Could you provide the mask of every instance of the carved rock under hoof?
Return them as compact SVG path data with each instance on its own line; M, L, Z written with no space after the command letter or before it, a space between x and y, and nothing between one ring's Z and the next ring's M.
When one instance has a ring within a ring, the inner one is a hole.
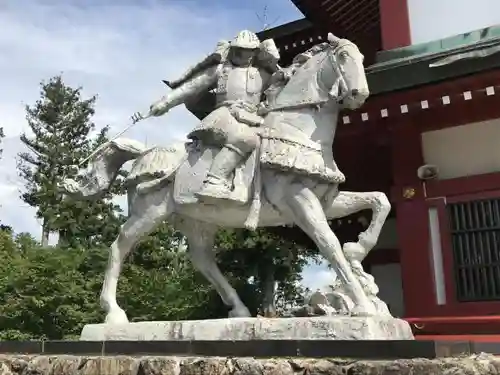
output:
M408 340L414 339L410 326L406 321L388 317L361 317L331 316L329 317L278 318L271 319L261 318L243 318L189 321L139 322L120 325L98 324L85 325L79 340L92 341L125 340L130 341L153 340L268 340L278 339L287 340Z

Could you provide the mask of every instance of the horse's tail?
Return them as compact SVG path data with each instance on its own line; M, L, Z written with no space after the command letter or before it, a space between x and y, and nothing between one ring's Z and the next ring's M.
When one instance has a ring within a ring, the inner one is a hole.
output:
M83 199L95 200L101 197L109 190L116 179L122 167L126 162L136 159L146 151L146 146L139 142L132 140L121 138L109 142L97 153L92 158L86 168L78 173L81 177L81 181L77 181L73 179L65 179L60 186L62 191L68 196Z
M162 187L166 183L173 181L174 175L176 171L188 156L188 151L191 146L183 142L174 144L168 147L154 147L147 150L138 157L132 166L128 179L128 187L134 187L137 194L145 194L151 191Z

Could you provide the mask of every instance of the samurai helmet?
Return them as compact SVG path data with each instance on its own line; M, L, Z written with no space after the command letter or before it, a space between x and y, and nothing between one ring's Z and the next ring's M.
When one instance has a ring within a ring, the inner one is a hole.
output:
M259 48L260 44L260 42L256 34L252 32L247 30L240 31L231 43L231 47L234 47L246 49L255 49Z

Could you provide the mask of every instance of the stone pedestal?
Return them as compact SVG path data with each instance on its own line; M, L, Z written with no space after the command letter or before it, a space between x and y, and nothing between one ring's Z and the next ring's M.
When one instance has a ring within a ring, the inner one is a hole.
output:
M201 340L205 341L236 340L240 341L255 340L413 340L414 336L408 323L404 320L384 317L339 317L277 318L273 319L261 318L237 318L212 320L139 322L120 325L94 324L86 325L83 329L80 340L89 341L104 341L115 340L138 341L148 341Z

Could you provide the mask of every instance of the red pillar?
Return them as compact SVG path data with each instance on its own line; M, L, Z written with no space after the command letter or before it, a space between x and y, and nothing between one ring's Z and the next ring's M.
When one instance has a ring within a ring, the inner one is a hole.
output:
M434 285L429 244L428 209L425 200L421 183L417 176L417 168L424 164L423 159L420 134L414 125L398 123L391 131L393 184L391 195L391 200L396 211L396 215L400 254L400 260L406 317L431 316L436 304L435 300Z
M389 50L406 46L411 45L411 37L409 15L407 0L379 0L379 4L381 23L382 45L383 50Z

